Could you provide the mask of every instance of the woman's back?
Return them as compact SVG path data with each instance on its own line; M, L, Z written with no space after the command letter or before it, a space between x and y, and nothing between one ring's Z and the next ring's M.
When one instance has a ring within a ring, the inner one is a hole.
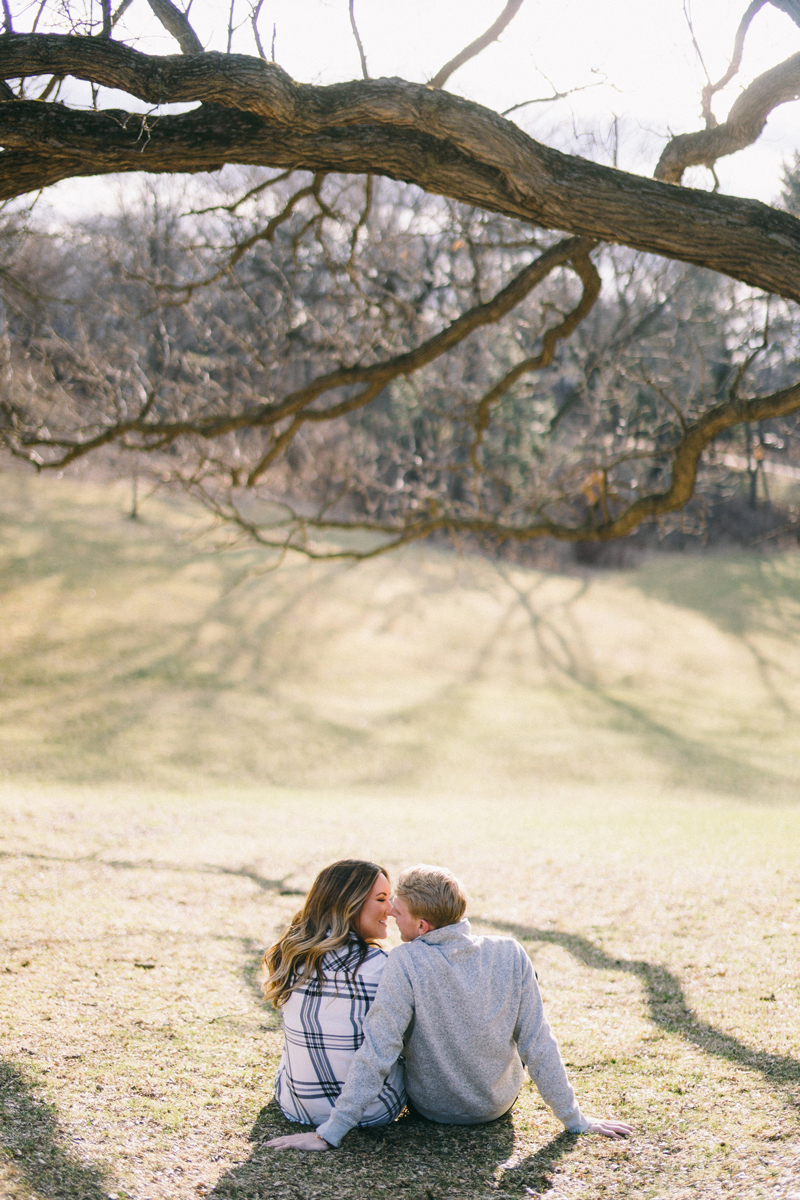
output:
M282 1007L285 1043L275 1085L275 1096L285 1116L291 1120L318 1125L326 1120L347 1076L353 1057L363 1040L362 1023L374 999L387 956L379 946L371 945L359 966L362 944L354 936L347 944L325 955L321 964L325 981L321 985L315 972L293 989ZM396 1063L386 1079L380 1095L364 1114L360 1125L365 1126L384 1124L398 1116L405 1102L402 1065Z

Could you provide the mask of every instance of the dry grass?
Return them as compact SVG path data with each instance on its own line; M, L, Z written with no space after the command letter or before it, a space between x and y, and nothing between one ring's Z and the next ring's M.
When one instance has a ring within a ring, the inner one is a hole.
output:
M490 565L423 554L355 570L298 565L225 591L259 556L217 559L186 540L187 515L163 506L143 526L123 522L100 490L10 479L5 500L3 756L8 770L0 795L3 936L0 1194L18 1200L331 1197L469 1200L493 1196L775 1197L800 1193L800 985L800 810L795 806L800 692L798 559L660 563L591 581L516 571L502 579ZM259 1001L254 974L261 951L321 864L345 853L376 857L392 870L420 859L447 862L467 881L476 928L515 934L528 946L583 1107L631 1119L638 1132L629 1144L564 1136L529 1086L509 1118L481 1129L438 1128L404 1119L386 1132L351 1134L340 1153L306 1157L272 1154L260 1143L287 1126L270 1099L280 1027Z

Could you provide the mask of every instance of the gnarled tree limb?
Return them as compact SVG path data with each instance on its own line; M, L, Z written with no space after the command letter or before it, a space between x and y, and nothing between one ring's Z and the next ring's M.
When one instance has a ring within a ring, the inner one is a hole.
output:
M623 245L708 268L792 299L800 299L800 221L757 202L672 187L545 147L496 113L438 89L391 79L356 81L325 87L295 84L281 68L255 57L209 53L190 57L145 55L109 40L55 35L11 35L0 39L0 77L70 75L127 92L148 103L197 102L203 107L181 115L146 117L121 111L77 112L59 104L22 101L0 105L0 198L16 196L68 177L130 171L173 172L215 171L227 163L384 176L416 184L424 190L548 228Z
M771 112L777 107L800 97L800 54L795 54L782 63L759 76L734 102L727 120L713 128L675 137L666 146L656 167L655 178L668 183L680 183L685 170L692 165L712 166L719 158L738 152L758 139Z

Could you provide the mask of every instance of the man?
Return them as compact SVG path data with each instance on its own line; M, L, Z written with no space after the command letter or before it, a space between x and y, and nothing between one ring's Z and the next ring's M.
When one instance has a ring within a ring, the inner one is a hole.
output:
M357 1125L366 1106L378 1095L388 1072L402 1053L405 1059L407 1094L416 1111L433 1122L468 1125L495 1120L513 1107L527 1068L543 1099L570 1133L596 1132L615 1139L632 1133L630 1125L582 1115L544 1012L531 961L518 941L507 937L473 937L464 915L467 899L458 880L444 868L421 865L400 873L392 908L404 944L391 953L363 1027L364 1037L330 1117L315 1132L275 1138L267 1144L277 1149L325 1150L338 1146L348 1131Z

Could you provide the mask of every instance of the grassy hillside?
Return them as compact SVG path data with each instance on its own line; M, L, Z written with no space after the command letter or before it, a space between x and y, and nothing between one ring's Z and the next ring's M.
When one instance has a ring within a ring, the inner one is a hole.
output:
M268 555L251 547L221 555L209 553L198 515L179 504L151 500L136 523L125 518L126 490L9 473L0 477L2 628L0 635L0 761L9 776L78 782L117 780L184 787L206 780L302 787L375 787L437 793L528 794L563 787L701 791L763 800L793 795L800 762L800 555L655 559L632 571L593 575L551 575L420 548L367 564L313 564L294 558L273 572Z

